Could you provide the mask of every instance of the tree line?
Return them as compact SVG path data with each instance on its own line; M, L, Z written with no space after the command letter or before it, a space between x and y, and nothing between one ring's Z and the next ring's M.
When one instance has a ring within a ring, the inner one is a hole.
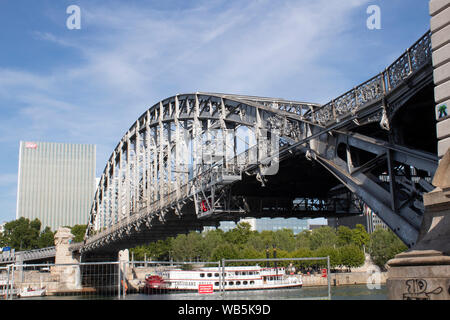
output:
M0 247L9 247L13 248L17 251L21 251L30 250L54 246L54 237L56 232L52 231L48 226L41 230L42 222L38 219L30 220L27 218L22 217L4 224L4 231L0 233ZM71 227L67 227L71 229L71 233L76 237L72 240L75 242L79 242L83 241L84 234L86 229L86 225L76 225Z
M408 249L392 231L379 229L369 235L362 224L351 229L342 225L336 229L326 226L311 230L305 230L295 235L292 230L288 229L273 231L252 231L249 223L239 223L235 228L225 232L220 229L212 230L200 233L194 231L187 234L182 234L130 249L135 261L151 260L158 261L194 261L215 262L224 259L264 259L269 255L272 259L274 247L278 258L330 257L330 264L332 268L341 267L351 268L363 265L365 260L364 252L369 253L374 263L383 269L386 262L397 254ZM17 250L28 250L53 246L55 233L48 226L41 231L41 222L37 219L31 220L23 217L5 224L3 233L0 233L0 247L8 246ZM76 225L69 228L75 237L73 242L82 242L87 225ZM296 262L298 268L306 268L312 265L319 266L324 266L326 261Z
M200 233L194 232L179 235L131 249L135 261L151 260L158 261L192 261L215 262L224 259L265 259L268 253L271 259L275 248L277 258L330 257L330 268L342 267L351 268L362 266L365 261L365 252L370 254L374 263L383 269L387 261L407 248L392 231L380 229L369 235L362 224L351 229L342 225L336 229L326 226L311 230L305 230L295 235L292 230L288 229L273 231L252 231L248 223L239 223L237 227L226 232L220 229L212 230ZM307 268L313 266L324 267L327 261L316 261L303 261L294 263L299 268ZM284 265L280 261L279 265Z

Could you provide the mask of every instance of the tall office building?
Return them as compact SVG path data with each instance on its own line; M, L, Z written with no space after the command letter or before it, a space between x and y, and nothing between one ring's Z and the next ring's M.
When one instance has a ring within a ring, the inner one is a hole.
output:
M308 219L286 218L247 218L245 219L241 219L238 223L245 222L250 224L251 230L260 232L265 231L276 231L284 229L291 229L295 235L305 230L308 230ZM236 227L236 223L229 221L223 221L218 228L226 232ZM216 228L212 227L211 228L207 228L204 230L212 230Z
M96 149L95 145L39 142L26 142L20 141L19 166L16 218L24 217L33 220L37 217L42 223L42 228L48 226L54 231L61 226L72 226L78 224L87 224L91 205L95 191L95 175Z

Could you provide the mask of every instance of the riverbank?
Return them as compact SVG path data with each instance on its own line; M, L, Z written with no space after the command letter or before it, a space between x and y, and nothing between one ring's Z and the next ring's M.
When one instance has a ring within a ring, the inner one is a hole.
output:
M330 280L331 286L354 285L364 285L369 284L374 285L378 284L383 285L386 283L387 276L387 272L382 272L375 274L371 274L367 272L350 272L342 273L330 273ZM305 287L328 286L328 279L319 274L317 275L302 275L303 286Z

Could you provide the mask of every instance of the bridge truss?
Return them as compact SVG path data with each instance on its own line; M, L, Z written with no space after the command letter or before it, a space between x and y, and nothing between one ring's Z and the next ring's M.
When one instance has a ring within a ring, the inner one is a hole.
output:
M99 183L92 207L82 252L115 251L191 230L197 230L206 225L217 225L220 220L238 220L243 217L308 217L335 216L361 213L361 204L366 202L408 246L414 245L417 240L423 213L422 193L432 190L430 180L439 162L433 149L421 143L411 143L411 130L400 120L417 108L421 110L430 104L429 93L432 80L430 32L427 32L395 62L380 74L324 105L279 99L214 93L179 94L161 101L147 110L124 135L109 158Z

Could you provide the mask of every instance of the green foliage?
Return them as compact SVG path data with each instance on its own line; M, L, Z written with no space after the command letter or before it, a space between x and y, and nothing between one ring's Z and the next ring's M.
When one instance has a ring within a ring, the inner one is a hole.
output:
M296 242L296 247L299 248L308 248L308 250L311 246L311 231L307 230L303 230L302 232L298 233L295 240Z
M369 252L374 263L379 267L383 269L388 260L392 259L397 254L407 250L407 247L391 230L377 229L370 235L370 239L368 245Z
M242 249L250 237L252 233L250 224L245 222L243 223L239 223L236 227L229 231L225 233L224 238L226 241Z
M84 236L86 231L87 225L74 225L71 229L71 233L75 236L73 240L73 242L81 242L84 240Z
M354 229L351 230L351 237L352 243L361 248L364 246L366 246L370 239L370 237L366 230L364 226L360 224L357 224Z
M337 243L337 238L338 240L336 233L334 229L328 226L323 226L312 231L310 239L310 247L313 251L321 247L335 246Z
M41 222L37 218L31 222L26 218L22 217L18 219L7 223L6 223L4 227L3 238L3 242L7 243L11 247L18 251L35 249L39 247L38 241L39 239Z
M359 267L363 265L365 261L365 256L363 251L357 246L353 244L349 245L347 245L340 248L339 249L340 261L340 265L343 266L350 268L354 268Z
M325 257L329 256L330 258L330 267L333 268L338 266L342 264L341 254L340 250L334 247L328 246L323 246L314 251L312 256L317 257ZM326 267L327 265L327 261L325 260L318 260L311 263L322 267Z
M201 256L201 251L202 253L201 247L202 237L200 233L196 232L191 232L186 235L182 234L173 239L172 246L171 245L173 259L177 261L198 261Z
M9 222L5 224L3 234L0 234L0 244L3 246L9 246L18 251L29 250L46 247L54 245L54 234L48 226L41 233L41 223L39 219L35 219L31 221L26 218L22 217L20 218Z
M40 235L38 239L38 246L39 248L43 248L47 247L54 246L54 239L55 233L51 231L50 227L46 227L40 234Z
M343 246L348 245L352 243L352 230L346 226L339 226L337 229L336 233L337 235L337 243L339 246Z
M169 260L169 257L176 261L191 261L216 262L225 259L266 259L266 247L269 251L269 257L273 259L273 246L277 251L277 258L330 257L330 264L332 268L340 266L350 268L358 267L364 264L365 258L363 247L368 245L374 253L386 250L386 245L379 245L381 240L395 244L392 237L385 241L383 236L378 235L369 236L362 225L358 225L353 229L346 227L340 227L336 230L327 226L316 229L312 231L306 230L296 235L290 229L257 232L250 230L250 226L246 223L240 223L236 228L226 232L219 229L202 233L192 232L186 235L182 234L172 238L137 247L131 250L136 261L143 260L145 255L150 260ZM296 268L326 267L326 260L313 260L292 262ZM400 242L390 251L390 255L403 251L404 245ZM277 266L287 266L290 262L280 261ZM237 264L254 265L255 262L241 262ZM261 260L260 265L265 265L265 261Z
M230 243L223 243L214 249L211 255L211 261L220 261L223 259L237 259L239 256L239 251L234 244Z

